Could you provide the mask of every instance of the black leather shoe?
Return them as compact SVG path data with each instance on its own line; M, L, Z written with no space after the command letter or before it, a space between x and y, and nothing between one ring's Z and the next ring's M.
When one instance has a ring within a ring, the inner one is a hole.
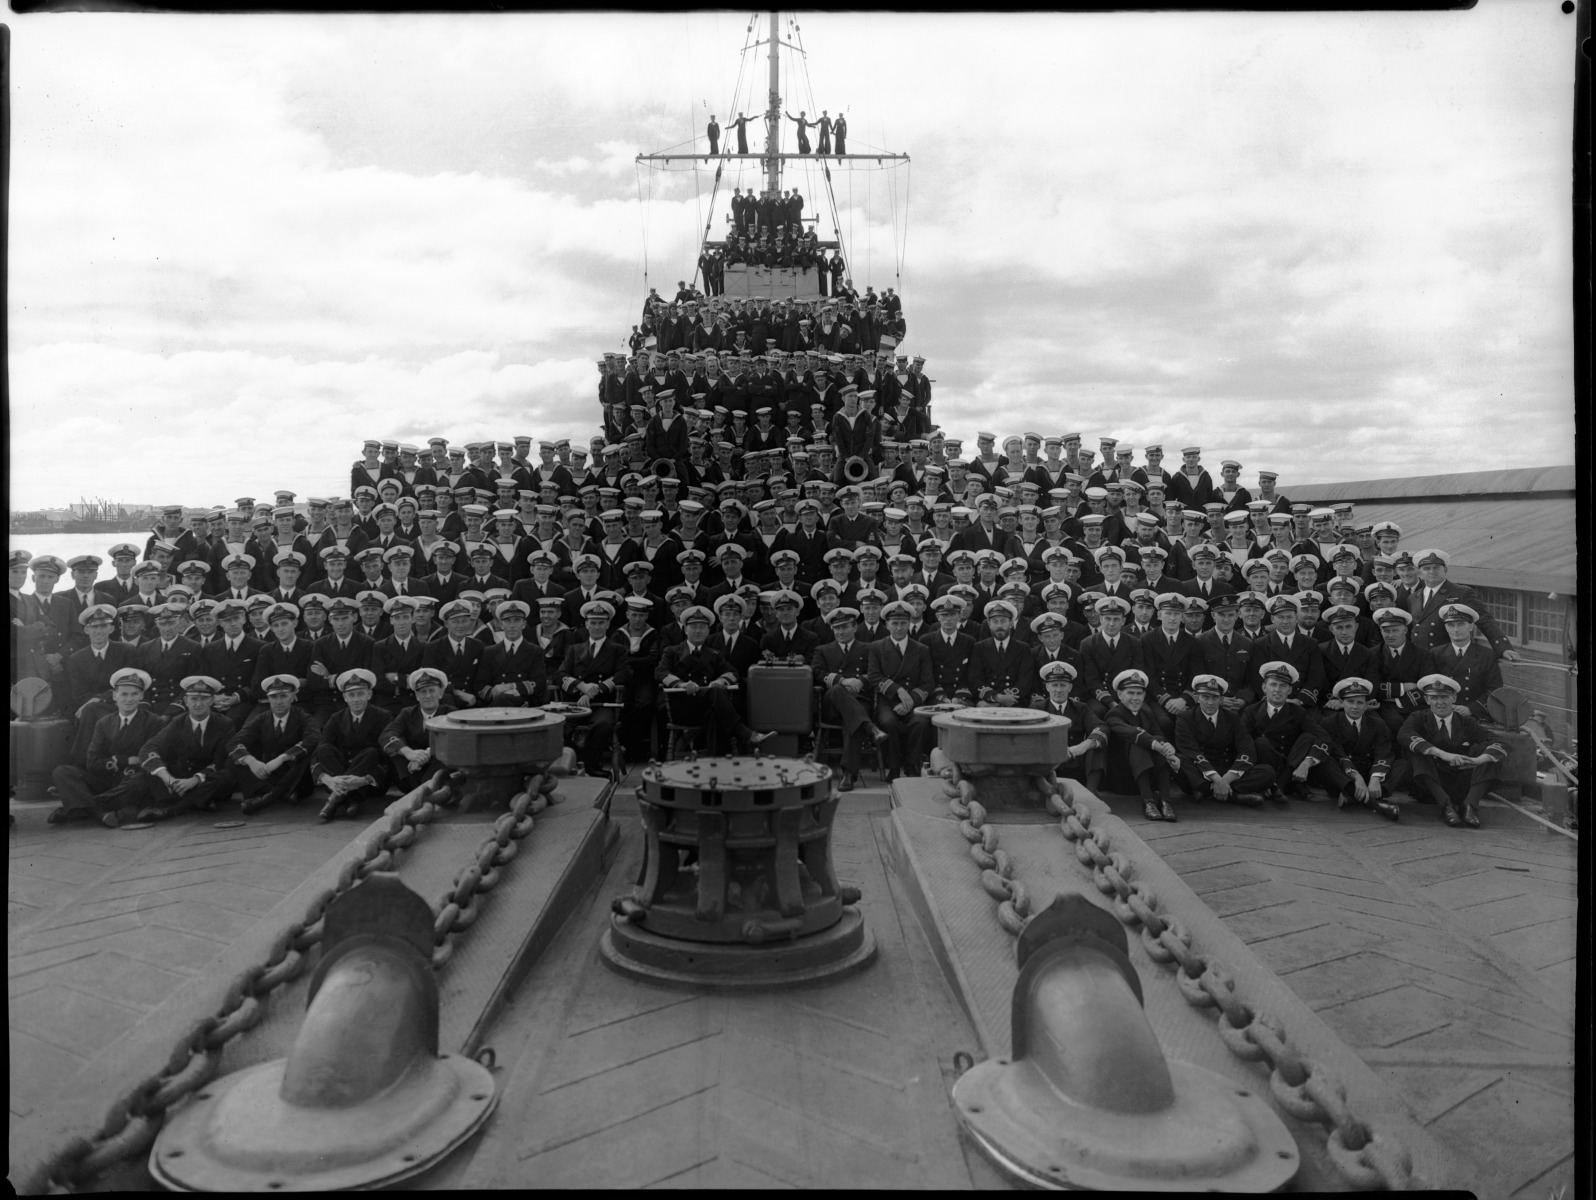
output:
M1395 822L1400 821L1401 811L1400 806L1385 800L1372 801L1371 808L1376 814Z
M1462 822L1465 827L1476 829L1481 828L1481 824L1476 807L1471 805L1465 805L1462 814Z
M1176 811L1170 801L1164 800L1160 805L1163 820L1167 822L1176 822L1178 819Z
M256 796L242 799L240 803L240 812L245 816L256 812L267 806L270 801L269 794L263 794Z
M1459 827L1463 824L1456 810L1452 805L1449 804L1443 807L1442 815L1444 822L1450 827Z
M343 796L330 796L318 813L319 820L326 822L333 820L338 814L345 802Z
M841 771L838 790L842 792L854 791L855 783L853 772Z
M1261 808L1263 803L1263 796L1256 793L1245 793L1233 790L1231 794L1231 803L1241 806L1252 808Z
M880 746L888 740L888 734L873 724L869 726L870 736L875 745Z
M1336 799L1336 805L1339 810L1343 810L1352 802L1352 798L1344 791L1337 794Z
M1145 818L1150 821L1162 821L1164 818L1161 810L1157 802L1153 800L1146 800L1143 809Z
M751 731L745 739L750 749L758 747L776 736L776 731L771 731L761 732Z

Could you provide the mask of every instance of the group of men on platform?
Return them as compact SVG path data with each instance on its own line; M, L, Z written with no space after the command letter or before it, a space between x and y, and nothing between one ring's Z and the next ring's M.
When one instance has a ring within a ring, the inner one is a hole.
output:
M628 341L631 354L709 351L723 359L720 365L731 375L732 358L758 358L770 351L860 354L865 351L889 352L904 340L907 328L900 299L890 287L878 297L870 287L862 297L844 282L840 253L822 264L819 298L764 299L722 295L718 287L706 298L683 285L671 302L651 292L641 318ZM720 267L742 263L769 266L796 266L808 243L754 243L736 240L725 249L711 248ZM808 246L810 261L822 252Z
M1171 819L1173 783L1244 803L1308 779L1372 805L1412 779L1461 823L1476 819L1478 763L1464 792L1407 733L1433 675L1454 684L1457 719L1476 723L1512 649L1474 596L1446 578L1446 553L1402 550L1396 523L1355 524L1350 504L1315 510L1276 494L1274 473L1260 471L1256 495L1239 484L1240 464L1226 460L1217 485L1188 446L1180 472L1164 472L1156 445L1139 467L1109 438L1098 469L1077 434L1012 438L1005 456L983 430L969 460L955 438L852 443L853 383L825 439L717 449L707 464L697 437L680 460L655 435L674 415L670 388L638 387L650 434L601 445L588 472L569 443L528 439L421 447L371 439L351 471L351 499L312 497L303 515L285 490L272 506L241 496L233 509L170 509L144 548L114 545L109 579L99 557L11 556L13 679L34 674L53 683L58 710L75 720L72 769L93 770L91 747L118 700L113 674L136 670L148 712L175 721L196 691L212 690L207 710L240 737L292 678L305 766L284 795L325 785L328 816L410 771L380 742L340 749L347 759L377 747L356 773L372 782L335 790L316 769L319 731L348 709L344 682L363 683L382 724L399 720L423 749L416 671L439 673L444 707L568 697L593 709L582 752L589 770L603 770L617 729L633 759L649 753L661 712L673 727L706 729L713 746L758 742L740 716L748 667L763 661L808 665L821 692L821 717L842 726L844 784L853 786L865 745L876 744L888 773L920 770L932 738L922 707L940 704L1063 705L1080 734L1067 769L1096 785L1117 735L1151 819ZM110 812L158 810L174 796L120 798ZM1360 689L1372 720L1337 725ZM1242 722L1209 729L1198 718L1212 706ZM1233 743L1216 787L1201 763L1226 759L1215 738ZM1123 694L1141 675L1144 702L1132 708ZM1269 695L1284 680L1285 710Z

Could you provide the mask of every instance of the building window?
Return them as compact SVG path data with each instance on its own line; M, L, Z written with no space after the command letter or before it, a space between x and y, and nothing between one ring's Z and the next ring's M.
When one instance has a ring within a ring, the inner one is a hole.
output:
M1519 610L1519 600L1521 593L1505 589L1479 588L1476 594L1483 608L1496 622L1504 636L1514 641L1520 641L1521 629ZM1561 626L1559 622L1559 639Z
M1564 641L1565 616L1567 601L1562 597L1552 600L1539 593L1523 593L1525 614L1524 642L1544 645L1561 649Z

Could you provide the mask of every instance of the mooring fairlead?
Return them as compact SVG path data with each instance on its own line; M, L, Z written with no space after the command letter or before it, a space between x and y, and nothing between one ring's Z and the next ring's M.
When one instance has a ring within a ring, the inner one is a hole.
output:
M1186 1063L1167 1060L1144 1012L1141 983L1128 956L1125 930L1114 917L1080 896L1060 896L1026 925L1015 946L1021 971L1013 992L1011 1056L976 1064L953 1085L956 1117L985 1153L1007 1173L1037 1187L1093 1189L1271 1191L1285 1184L1299 1168L1295 1140L1263 1097L1214 1072Z
M288 1057L240 1070L213 1082L169 1118L150 1154L151 1175L166 1188L185 1191L321 1191L386 1186L421 1173L458 1148L488 1119L498 1099L489 1069L466 1057L439 1053L438 987L432 967L434 918L428 903L391 874L377 874L338 898L327 908L321 958L310 979L307 1015Z

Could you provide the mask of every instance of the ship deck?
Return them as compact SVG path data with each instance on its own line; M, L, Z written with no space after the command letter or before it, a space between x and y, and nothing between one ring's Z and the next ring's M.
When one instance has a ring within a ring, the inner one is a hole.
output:
M864 890L861 909L881 948L871 968L828 986L754 997L665 991L610 973L596 951L611 899L631 882L642 850L630 789L621 787L613 803L621 840L608 868L537 962L487 1034L501 1068L502 1105L483 1136L423 1181L436 1188L612 1185L990 1187L1002 1181L958 1133L947 1100L957 1051L978 1053L976 1037L891 866L889 792L866 786L846 797L834 831L839 872ZM1466 1166L1479 1196L1544 1198L1572 1180L1576 844L1503 805L1488 803L1480 832L1446 829L1430 810L1410 806L1395 825L1321 801L1249 811L1190 805L1177 825L1142 822L1137 802L1112 795L1107 801L1258 957L1403 1099L1417 1121ZM281 920L280 904L309 876L342 856L357 827L316 824L305 810L266 810L235 830L195 816L137 832L43 825L47 807L15 805L7 902L11 1128L92 1081L94 1060L258 926Z

